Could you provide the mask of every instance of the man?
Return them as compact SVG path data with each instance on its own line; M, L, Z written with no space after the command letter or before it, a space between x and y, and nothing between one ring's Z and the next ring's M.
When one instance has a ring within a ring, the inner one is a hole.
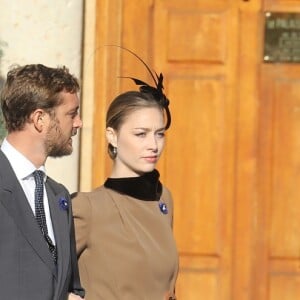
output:
M65 187L46 176L44 165L48 156L57 157L72 154L72 138L82 126L82 122L78 113L79 105L78 93L79 87L77 79L70 74L67 68L49 68L40 64L17 67L8 72L6 81L1 92L1 106L8 133L1 146L0 157L0 298L12 300L50 300L83 299L84 291L80 284L75 249L74 231L71 204L69 194ZM68 169L64 175L68 176Z

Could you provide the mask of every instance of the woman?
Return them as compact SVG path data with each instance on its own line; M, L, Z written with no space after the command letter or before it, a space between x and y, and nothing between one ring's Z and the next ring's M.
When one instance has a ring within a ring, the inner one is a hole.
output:
M73 207L80 275L82 283L86 290L86 300L153 300L176 299L174 293L178 267L178 256L172 232L172 220L173 212L172 199L170 193L159 181L159 174L155 167L164 147L165 133L171 122L167 99L162 92L162 74L158 79L155 88L135 79L136 83L142 86L139 91L129 91L118 96L111 104L107 112L106 123L106 136L108 143L108 152L113 161L111 174L104 184L93 191L88 193L79 193L73 200ZM166 126L164 122L164 112L166 112Z

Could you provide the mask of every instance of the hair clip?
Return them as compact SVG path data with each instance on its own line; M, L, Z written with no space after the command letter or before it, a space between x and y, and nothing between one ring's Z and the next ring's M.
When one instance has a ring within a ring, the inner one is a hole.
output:
M155 84L155 87L151 86L143 81L139 79L132 77L123 76L120 78L128 78L134 81L137 86L138 84L140 92L144 93L148 93L152 95L161 105L165 110L166 114L167 120L165 128L166 130L170 127L171 123L171 116L169 108L169 101L165 94L163 92L164 87L163 84L163 75L161 72L159 75L155 72L152 72L150 68L145 62L142 58L140 58L137 54L125 47L117 45L107 45L110 46L115 46L127 51L133 55L144 65L151 76Z

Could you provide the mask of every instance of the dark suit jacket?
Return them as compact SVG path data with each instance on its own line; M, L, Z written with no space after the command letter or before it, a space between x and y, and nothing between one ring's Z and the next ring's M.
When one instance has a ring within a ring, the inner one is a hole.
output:
M0 149L0 298L12 300L65 300L70 291L83 296L84 292L80 285L75 251L74 230L72 218L71 202L68 192L64 186L47 177L46 186L51 216L56 242L58 254L58 262L56 268L49 250L35 219L32 210L9 162ZM64 198L69 202L69 207L66 211L60 207L59 202L59 198Z

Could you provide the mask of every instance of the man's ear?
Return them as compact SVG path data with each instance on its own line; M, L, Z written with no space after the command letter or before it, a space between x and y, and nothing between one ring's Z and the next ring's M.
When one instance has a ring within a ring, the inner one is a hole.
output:
M36 109L30 116L30 120L33 124L36 130L40 132L43 130L44 124L44 120L45 114L43 110L41 109Z
M117 136L116 132L113 128L109 127L107 127L106 130L106 136L107 142L113 146L113 147L117 147Z

